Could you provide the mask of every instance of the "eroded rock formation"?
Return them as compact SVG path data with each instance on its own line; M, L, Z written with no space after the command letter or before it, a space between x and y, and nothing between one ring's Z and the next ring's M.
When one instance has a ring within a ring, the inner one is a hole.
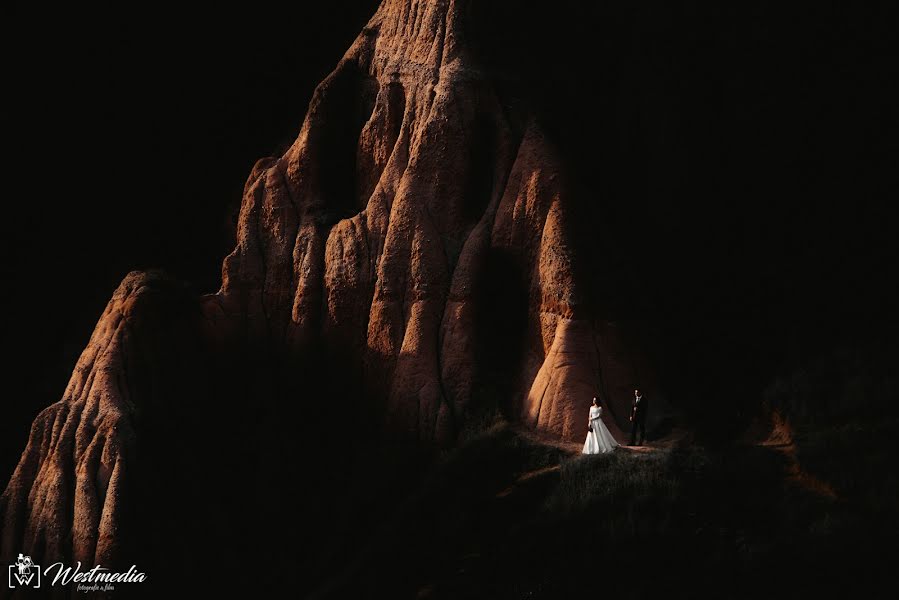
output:
M145 415L166 414L172 399L182 395L167 385L180 366L175 364L184 344L183 332L189 330L190 299L179 286L163 274L133 272L122 281L106 308L76 366L61 400L42 411L33 423L28 444L13 475L0 500L0 549L5 560L24 550L36 560L69 559L87 564L113 564L126 537L121 533L131 511L128 504L134 500L133 473L138 440L137 425Z
M450 445L471 406L476 382L491 378L490 357L480 352L494 314L484 308L491 278L511 270L520 287L506 291L516 306L498 308L522 313L522 348L506 348L514 356L508 402L513 416L529 426L569 439L581 439L587 406L597 392L611 409L607 422L616 436L625 421L633 370L615 332L583 300L572 263L578 260L569 238L568 194L559 160L534 119L509 112L467 48L463 1L386 0L335 68L315 92L297 140L283 155L259 160L246 183L234 251L223 261L221 290L200 299L205 338L224 347L277 345L298 359L313 350L340 360L341 385L358 392L388 435L414 439L425 445ZM64 398L37 417L22 460L0 501L3 558L23 549L40 556L73 556L88 563L109 561L121 533L116 519L126 498L119 484L129 474L129 453L142 443L133 423L141 418L142 381L134 381L128 368L130 324L139 320L144 298L154 295L154 278L132 273L115 294L76 368Z

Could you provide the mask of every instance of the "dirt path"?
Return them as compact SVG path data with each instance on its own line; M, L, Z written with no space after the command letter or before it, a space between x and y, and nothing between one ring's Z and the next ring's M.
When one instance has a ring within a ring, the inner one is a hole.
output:
M571 456L581 454L583 447L583 442L569 441L563 440L553 435L530 430L520 426L513 428L519 436L534 443L556 448ZM639 446L629 446L622 444L616 451L642 454L670 448L687 435L687 430L675 429L665 437Z

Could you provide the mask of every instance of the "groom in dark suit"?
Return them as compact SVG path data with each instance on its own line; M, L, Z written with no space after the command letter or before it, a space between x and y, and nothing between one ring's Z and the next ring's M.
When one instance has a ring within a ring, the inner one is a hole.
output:
M641 393L639 389L635 389L630 418L632 425L629 445L634 447L638 428L640 435L640 441L639 445L643 445L645 438L645 424L649 406L647 398Z

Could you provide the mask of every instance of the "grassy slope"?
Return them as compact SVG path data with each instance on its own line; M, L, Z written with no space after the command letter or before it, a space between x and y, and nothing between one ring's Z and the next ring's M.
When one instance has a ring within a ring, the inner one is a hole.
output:
M566 598L580 593L628 597L773 597L842 591L854 596L890 574L889 544L897 542L896 476L886 457L895 456L899 423L889 422L870 429L855 425L799 432L788 451L776 446L745 445L712 451L686 441L648 453L621 450L610 456L580 456L569 448L546 443L501 424L473 437L430 469L420 484L363 545L360 553L324 591L325 596L453 598ZM865 444L873 434L880 442Z

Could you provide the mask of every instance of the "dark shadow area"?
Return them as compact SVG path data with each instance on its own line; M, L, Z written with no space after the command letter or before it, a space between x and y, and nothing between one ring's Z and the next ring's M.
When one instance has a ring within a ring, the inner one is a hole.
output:
M477 369L474 379L474 387L480 390L479 397L482 401L496 403L507 419L517 420L517 411L520 407L513 406L510 401L518 389L521 374L519 370L524 361L524 355L527 350L529 290L523 266L514 254L497 249L491 249L484 267L478 274L473 301L476 308L474 335L479 341L475 355Z
M370 117L374 108L379 84L375 79L362 71L357 63L351 61L346 63L338 70L321 95L321 118L310 140L310 146L316 153L312 160L316 161L315 177L321 192L320 204L324 212L323 223L329 225L355 214L364 206L368 198L360 195L361 185L357 164L357 154L360 132Z
M726 442L755 415L759 395L778 373L791 372L821 353L844 347L856 352L899 358L895 332L899 297L892 263L899 252L899 238L889 232L896 222L890 199L897 195L899 152L895 143L896 83L886 76L896 51L886 4L801 7L772 3L587 3L562 1L549 10L525 11L508 2L473 3L469 14L474 48L499 83L505 105L532 105L564 160L572 186L569 201L581 272L592 304L600 315L635 326L675 406L711 438Z
M16 5L10 16L11 29L3 40L12 117L5 131L5 147L12 157L4 171L10 200L4 221L8 254L0 269L5 284L0 306L7 317L3 341L11 350L0 369L10 399L0 423L0 479L7 481L27 440L30 423L42 408L60 399L73 368L110 296L128 271L163 268L201 293L218 289L222 260L232 249L243 185L255 161L284 149L296 138L314 88L327 76L376 9L378 2L353 0L302 8L303 15L288 14L283 3L255 3L251 19L243 7L218 7L213 11L166 2L136 8L105 3L54 7L49 15L41 6Z
M452 452L430 469L418 488L384 516L381 532L361 548L361 558L319 589L320 597L342 597L348 593L377 594L414 598L564 598L600 593L642 598L685 595L696 598L772 598L876 592L888 576L888 554L883 552L895 537L896 506L883 504L875 514L871 509L896 483L891 472L879 481L869 480L870 500L850 496L828 497L790 477L788 458L775 448L739 446L720 451L689 443L649 454L619 451L612 455L574 458L523 438L508 428L493 427Z
M464 223L473 224L479 221L489 203L493 192L495 167L497 147L497 129L493 116L479 111L473 123L473 133L468 140L468 164L465 170L466 178L463 195L462 214Z
M333 360L341 357L327 354L316 344L287 354L280 345L264 343L211 343L200 336L195 300L178 290L146 310L134 335L129 372L144 392L138 398L137 433L141 440L128 483L131 501L126 514L135 530L123 555L155 576L138 591L146 598L162 595L225 594L238 587L274 596L289 588L302 596L344 568L346 560L357 556L359 538L369 539L392 504L415 488L420 472L434 457L414 444L382 440L374 427L359 427L375 421L363 395L346 395L333 385ZM269 566L263 579L254 569L234 569L225 577L198 577L197 573L220 572L222 565L233 565L246 547L252 547L257 558ZM334 423L343 423L343 435L335 435Z

